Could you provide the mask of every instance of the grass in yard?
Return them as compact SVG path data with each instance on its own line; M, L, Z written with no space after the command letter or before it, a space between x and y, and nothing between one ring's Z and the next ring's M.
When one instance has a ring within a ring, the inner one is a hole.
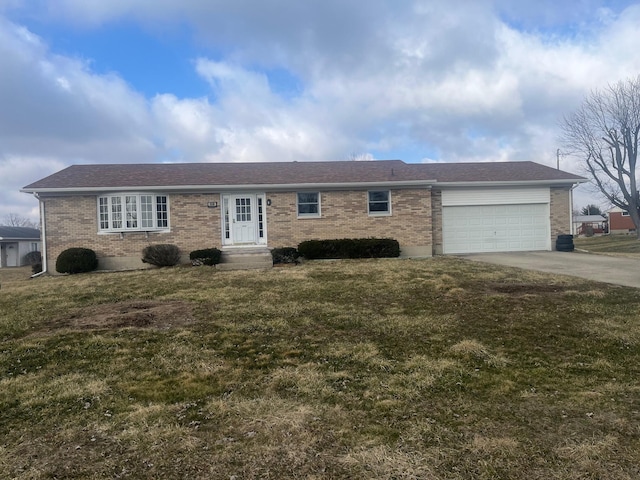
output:
M220 272L206 266L30 279L13 268L0 270L0 478L24 479L57 478L151 478L254 479L260 478L509 479L632 479L640 477L640 290L447 258L421 260L391 260L312 262L297 267L257 272Z
M582 249L594 253L601 253L613 255L633 257L634 258L640 258L640 242L636 235L601 235L603 236L583 237L574 238L574 244L576 248Z

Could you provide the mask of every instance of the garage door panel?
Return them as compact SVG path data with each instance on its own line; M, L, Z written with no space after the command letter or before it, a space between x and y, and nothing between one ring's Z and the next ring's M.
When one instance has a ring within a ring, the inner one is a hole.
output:
M517 205L450 206L443 207L443 253L460 253L540 250L550 250L549 204L523 204Z

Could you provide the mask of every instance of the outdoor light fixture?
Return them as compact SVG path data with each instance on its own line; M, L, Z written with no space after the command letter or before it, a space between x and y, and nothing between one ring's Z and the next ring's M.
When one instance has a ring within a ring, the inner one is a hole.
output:
M269 206L271 206L271 199L267 199L266 201L266 205Z
M207 205L208 208L217 208L218 206L218 202L214 202L216 201L212 202L208 202Z

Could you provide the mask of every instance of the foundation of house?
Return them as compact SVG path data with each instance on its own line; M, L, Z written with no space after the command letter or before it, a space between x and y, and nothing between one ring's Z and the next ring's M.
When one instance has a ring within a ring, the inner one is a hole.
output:
M215 267L220 270L236 270L263 269L272 268L273 264L272 257L269 249L265 247L258 247L256 248L228 249L222 251L221 262Z

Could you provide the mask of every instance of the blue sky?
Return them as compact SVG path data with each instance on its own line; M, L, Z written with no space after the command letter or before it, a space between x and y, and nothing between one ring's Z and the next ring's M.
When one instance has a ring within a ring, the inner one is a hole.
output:
M292 0L110 0L0 0L0 222L9 212L37 219L37 201L18 190L25 185L74 163L210 162L343 160L348 158L393 159L421 162L532 160L555 167L561 118L575 109L590 91L640 73L640 6L637 2L586 0L564 1L452 0L326 0L319 2ZM576 194L576 206L603 202L584 186ZM582 173L579 161L563 156L560 165L569 172Z

